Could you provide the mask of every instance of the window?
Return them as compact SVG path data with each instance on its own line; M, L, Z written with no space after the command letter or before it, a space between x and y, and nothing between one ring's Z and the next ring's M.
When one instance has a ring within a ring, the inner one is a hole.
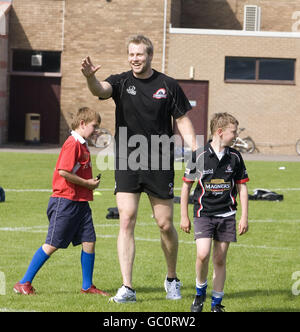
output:
M294 60L276 59L261 59L259 63L259 80L277 80L294 81Z
M32 72L41 72L58 73L60 72L61 52L51 51L43 51L21 50L13 50L12 69L13 71Z
M225 82L234 82L257 83L287 84L295 84L295 59L287 59L265 58L234 57L225 57Z

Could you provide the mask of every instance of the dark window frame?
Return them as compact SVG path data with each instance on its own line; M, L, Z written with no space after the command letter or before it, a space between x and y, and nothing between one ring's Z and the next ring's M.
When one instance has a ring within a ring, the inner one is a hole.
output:
M41 76L62 77L61 66L62 51L44 50L20 49L12 49L10 55L10 75ZM39 68L40 67L34 68L35 67L29 68L27 65L27 68L15 68L14 63L14 59L15 53L17 53L21 54L22 52L27 53L27 56L36 54L40 54L44 55L49 54L54 54L56 53L59 57L59 69L57 70L46 70L49 68L42 68L45 67Z
M296 85L296 59L294 58L277 58L255 57L243 57L229 56L225 56L224 75L224 82L227 83L236 83L257 84L264 84L285 85ZM292 80L285 80L259 79L259 73L260 61L263 60L286 60L293 61L294 66L293 67L293 73L294 79ZM242 60L251 59L255 60L255 79L232 79L226 78L226 61L227 59L231 59Z

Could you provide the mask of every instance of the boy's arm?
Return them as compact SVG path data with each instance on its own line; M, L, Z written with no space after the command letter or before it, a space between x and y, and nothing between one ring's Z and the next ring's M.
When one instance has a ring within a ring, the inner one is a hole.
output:
M75 174L65 170L60 169L58 172L60 176L64 177L67 181L72 183L86 188L90 190L94 190L95 189L99 186L100 180L99 178L99 180L91 178L92 179L84 179Z
M190 193L191 188L193 184L193 182L186 182L184 181L182 186L181 195L181 220L180 227L184 232L189 233L190 233L191 227L191 223L188 214L188 201Z
M239 194L241 206L241 218L239 224L239 235L241 235L245 234L248 230L248 192L246 183L240 183L242 184L237 184L237 186Z

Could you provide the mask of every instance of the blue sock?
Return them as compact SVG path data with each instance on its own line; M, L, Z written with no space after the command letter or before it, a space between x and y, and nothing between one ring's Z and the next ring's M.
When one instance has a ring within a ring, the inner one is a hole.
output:
M94 266L95 257L95 253L89 254L91 253L87 253L82 250L81 255L82 275L83 280L82 283L82 289L85 290L86 290L92 286L92 281Z
M207 280L204 284L199 284L197 280L196 281L196 289L197 295L204 296L206 295L207 284Z
M50 256L48 256L43 250L41 246L36 252L33 257L26 272L20 283L23 284L29 281L30 283L33 280L36 274L43 265L47 260Z
M212 291L212 299L211 306L212 308L218 304L221 304L224 294L225 293L221 292Z

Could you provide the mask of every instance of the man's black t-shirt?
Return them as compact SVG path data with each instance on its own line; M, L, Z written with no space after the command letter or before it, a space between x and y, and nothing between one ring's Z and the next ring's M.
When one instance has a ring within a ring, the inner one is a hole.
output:
M147 169L155 169L159 161L159 169L162 169L162 156L167 157L171 168L173 170L174 147L169 140L173 135L172 117L176 119L184 115L187 111L191 109L191 105L176 80L161 73L153 70L153 75L147 79L139 79L134 76L132 71L125 72L120 74L110 76L105 80L110 83L113 89L112 96L116 105L115 125L116 124L115 136L116 144L116 158L117 160L130 158L130 154L135 151L138 156L138 164ZM164 152L164 147L169 144L170 150L170 154ZM160 138L161 143L156 145ZM147 143L148 148L144 149ZM137 153L137 148L140 148Z

